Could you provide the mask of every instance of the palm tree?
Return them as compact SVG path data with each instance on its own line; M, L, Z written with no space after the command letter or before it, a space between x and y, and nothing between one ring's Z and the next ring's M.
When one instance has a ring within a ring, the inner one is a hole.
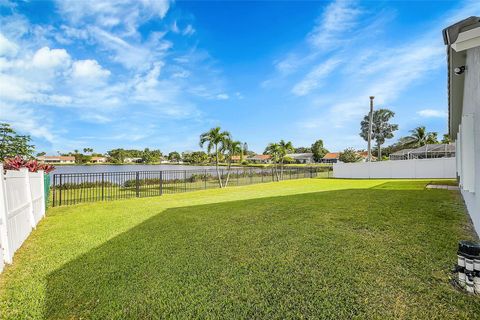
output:
M223 146L226 140L231 138L230 132L226 131L221 131L221 127L215 127L204 133L200 135L200 141L199 145L203 148L203 147L207 142L207 152L210 153L214 148L215 154L215 160L216 170L220 188L223 188L223 186L220 174L218 167L219 159L219 151Z
M286 157L287 154L290 153L294 152L294 148L292 142L290 141L286 142L283 140L282 140L278 143L280 154L279 153L280 159L281 168L280 166L281 173L280 174L280 178L283 179L283 173L284 161Z
M83 148L84 153L93 153L93 149L91 148L86 147L88 148Z
M450 144L451 142L451 140L449 134L444 134L441 143L446 144Z
M394 117L395 113L393 111L386 109L379 109L373 112L372 131L371 139L376 142L378 154L376 159L381 160L382 158L381 147L385 142L386 139L391 139L394 135L394 131L398 130L398 125L389 123L390 119ZM370 118L367 114L361 122L361 129L360 136L366 141L368 141L369 132L370 124Z
M425 126L420 126L412 130L410 130L411 135L407 137L404 138L405 144L406 146L411 147L418 147L423 146L427 144L432 144L437 143L437 133L435 132L427 132Z
M226 187L228 185L230 174L231 169L232 157L238 154L242 154L242 143L239 141L234 141L230 139L226 139L223 143L221 151L226 153L226 158L228 163L227 174L227 175L224 186Z
M272 161L274 165L274 170L276 178L277 176L277 182L279 179L279 177L277 169L277 164L280 160L281 154L282 153L280 145L277 143L269 143L265 150L265 153L271 156Z

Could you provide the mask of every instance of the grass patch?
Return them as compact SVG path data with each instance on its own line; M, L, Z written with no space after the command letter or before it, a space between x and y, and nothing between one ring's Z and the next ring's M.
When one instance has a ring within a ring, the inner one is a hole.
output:
M441 185L454 186L458 186L458 181L454 179L443 179L445 180L440 180L430 181L429 184L432 185Z
M383 180L303 179L220 190L216 189L157 197L52 208L15 257L15 263L0 276L0 314L7 319L73 318L119 319L196 318L351 318L440 319L473 318L480 313L478 298L459 293L448 284L449 270L455 262L457 240L473 238L458 192L423 189L429 181Z

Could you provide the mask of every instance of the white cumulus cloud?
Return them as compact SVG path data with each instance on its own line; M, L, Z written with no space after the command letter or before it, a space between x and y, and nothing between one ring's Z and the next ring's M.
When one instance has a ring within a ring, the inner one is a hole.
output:
M97 79L101 80L104 79L110 75L110 71L105 69L100 66L96 60L86 59L88 60L79 60L74 62L72 68L72 74L74 78L87 79L93 79L93 80Z
M330 59L318 65L306 75L303 79L293 87L292 92L293 93L298 96L302 96L306 95L316 88L321 85L320 80L321 80L330 74L335 67L338 66L341 61L338 59Z
M43 47L36 52L33 57L32 62L32 66L42 69L49 69L58 67L62 67L69 66L71 60L70 56L65 49L51 49L48 47Z
M422 117L429 118L445 118L449 115L448 114L445 110L431 109L425 109L418 111L417 114Z
M0 34L0 56L13 56L17 53L18 49L18 46L13 42L8 39L1 33Z

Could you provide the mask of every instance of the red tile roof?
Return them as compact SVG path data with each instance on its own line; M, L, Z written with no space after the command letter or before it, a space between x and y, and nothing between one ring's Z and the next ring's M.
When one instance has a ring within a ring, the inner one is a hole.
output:
M326 154L323 158L324 159L338 159L339 157L339 153L337 152L330 152Z
M36 158L39 160L56 160L71 161L75 161L75 157L73 156L40 156Z

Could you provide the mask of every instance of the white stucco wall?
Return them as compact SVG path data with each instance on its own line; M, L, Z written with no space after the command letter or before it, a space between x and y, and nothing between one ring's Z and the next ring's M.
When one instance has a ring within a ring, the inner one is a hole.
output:
M461 125L463 133L457 140L460 140L460 154L457 153L457 157L461 157L462 162L460 170L458 170L462 192L466 205L475 227L477 234L480 234L480 46L467 50L466 67L464 86L463 111L462 116L463 120ZM468 150L467 145L474 148ZM467 117L470 124L467 125ZM471 124L473 119L473 125Z

